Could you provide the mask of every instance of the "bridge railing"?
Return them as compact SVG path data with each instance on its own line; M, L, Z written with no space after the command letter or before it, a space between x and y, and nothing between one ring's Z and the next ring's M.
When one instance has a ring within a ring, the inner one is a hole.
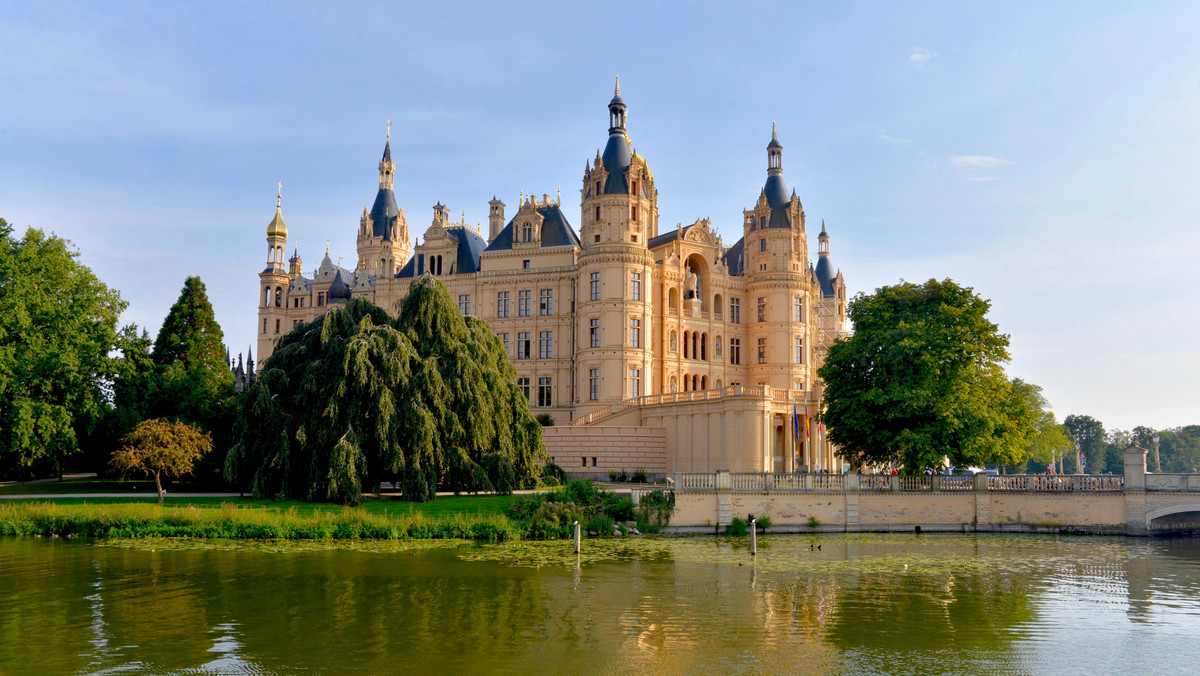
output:
M740 472L719 471L714 473L675 473L674 478L676 492L792 493L815 492L956 492L1110 493L1124 491L1124 477L1116 475L989 475L916 476ZM1166 491L1200 491L1200 475L1161 475L1147 475L1147 490Z
M1155 473L1146 475L1146 490L1153 492L1200 492L1200 474L1170 474Z

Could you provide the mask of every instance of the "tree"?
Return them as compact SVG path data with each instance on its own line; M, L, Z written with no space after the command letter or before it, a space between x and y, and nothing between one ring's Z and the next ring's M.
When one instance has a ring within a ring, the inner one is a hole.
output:
M1018 379L1013 379L1014 391L1024 393L1028 407L1037 414L1033 432L1027 447L1027 454L1030 460L1038 463L1043 466L1050 466L1073 450L1073 443L1066 428L1058 424L1052 411L1046 409L1048 404L1041 392L1041 388ZM1061 461L1054 471L1062 472Z
M906 283L880 288L873 294L857 294L848 310L856 332L833 343L818 374L826 382L821 417L829 430L828 437L853 464L899 462L909 474L942 464L944 457L957 465L1014 464L1024 461L1037 415L1004 374L1000 364L1008 360L1008 337L985 317L991 303L951 281L931 280L921 285Z
M162 505L165 495L162 485L162 477L177 477L191 472L196 462L212 449L211 438L192 425L161 419L151 419L140 422L124 440L125 446L113 454L112 465L122 472L141 472L153 477L158 491L158 504Z
M217 322L204 285L198 276L187 277L179 297L170 309L156 338L151 356L157 377L156 392L147 409L147 417L168 417L195 424L212 433L218 448L227 449L230 441L233 416L234 379L225 356L223 333Z
M66 461L79 450L79 431L91 425L103 409L102 387L110 366L108 354L115 342L117 318L127 305L120 296L97 279L90 269L78 261L79 255L66 240L29 227L22 239L12 237L12 228L0 218L0 477L60 474Z
M1085 470L1093 474L1098 474L1104 471L1107 446L1105 430L1103 424L1090 416L1073 414L1066 417L1063 424L1070 431L1073 442L1075 443L1082 458L1076 458L1076 471L1081 473ZM1081 459L1084 466L1079 468Z
M439 485L451 491L505 490L533 481L545 456L540 426L532 417L502 343L483 319L463 317L443 285L430 277L414 282L395 319L366 299L357 299L285 334L243 398L235 432L238 441L226 458L226 474L232 481L244 465L256 496L357 503L364 489L376 490L383 479L396 480L407 500L432 500Z

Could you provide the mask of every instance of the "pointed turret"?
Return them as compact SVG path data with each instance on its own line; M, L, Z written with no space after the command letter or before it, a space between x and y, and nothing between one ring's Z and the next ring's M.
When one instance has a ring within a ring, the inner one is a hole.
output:
M835 279L837 275L830 259L830 240L825 225L824 219L822 219L822 227L818 239L818 246L819 258L815 270L815 275L821 287L822 296L831 298L835 293Z

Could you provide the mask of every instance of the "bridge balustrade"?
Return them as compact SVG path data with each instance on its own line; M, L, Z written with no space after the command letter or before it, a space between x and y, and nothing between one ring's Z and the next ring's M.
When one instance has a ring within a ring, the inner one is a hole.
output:
M741 493L865 492L971 492L1102 493L1123 492L1125 483L1122 475L1058 475L944 476L940 475L926 476L738 472L720 471L715 473L675 473L675 488L676 492L703 492L726 491ZM1147 475L1147 490L1170 491L1200 491L1200 476L1193 482L1190 475Z

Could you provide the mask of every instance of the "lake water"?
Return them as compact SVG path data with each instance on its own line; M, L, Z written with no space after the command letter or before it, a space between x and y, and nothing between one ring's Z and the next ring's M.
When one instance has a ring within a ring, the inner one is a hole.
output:
M364 543L357 546L182 541L94 542L0 537L0 674L115 673L551 673L592 674L795 673L864 674L1200 674L1200 541L1069 537L865 534L760 537L758 557L750 558L744 541L673 538L586 542L578 560L567 543Z

